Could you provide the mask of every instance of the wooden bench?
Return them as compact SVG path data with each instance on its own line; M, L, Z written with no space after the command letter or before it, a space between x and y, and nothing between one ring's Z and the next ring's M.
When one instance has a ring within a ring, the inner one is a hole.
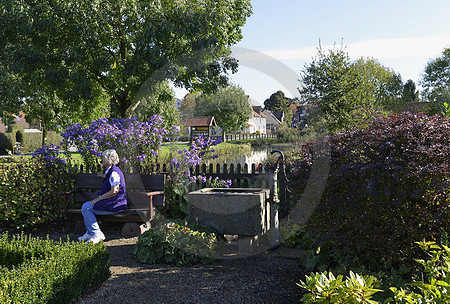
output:
M138 223L144 223L143 228L151 228L150 220L155 216L155 207L164 207L164 195L165 175L161 174L152 175L130 174L124 174L127 190L127 211L109 215L96 215L97 219L101 222L107 221L112 222L124 222L121 234L123 236L132 236L137 235L141 232L141 228ZM84 202L89 201L98 197L97 191L101 189L103 179L94 174L84 173L79 173L76 178L75 186L75 190L65 193L66 205L66 217L69 219L82 221L81 207ZM80 229L85 230L83 222L78 222L75 227L76 232L80 233ZM73 200L70 198L73 194Z

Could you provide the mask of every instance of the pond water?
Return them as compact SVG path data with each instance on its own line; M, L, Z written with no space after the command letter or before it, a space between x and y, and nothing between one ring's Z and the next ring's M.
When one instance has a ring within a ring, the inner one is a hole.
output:
M213 165L220 164L225 164L225 162L228 166L231 164L244 166L244 164L248 164L249 168L251 168L251 164L261 164L266 162L271 161L275 162L279 155L278 153L271 155L271 151L278 150L284 152L291 149L295 149L295 145L291 144L285 144L281 145L276 145L261 147L254 147L250 152L245 154L231 155L219 155L219 158L215 159L216 160L205 161L206 165L213 164Z

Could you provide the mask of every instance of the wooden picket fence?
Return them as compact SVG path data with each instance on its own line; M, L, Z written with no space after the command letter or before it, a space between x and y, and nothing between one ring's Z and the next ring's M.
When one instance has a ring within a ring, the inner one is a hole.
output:
M203 175L207 177L217 178L224 180L232 180L232 188L264 188L269 189L270 167L262 164L256 164L227 164L205 165L207 164L198 165L191 170L191 175L196 176ZM285 217L289 212L295 203L295 199L289 189L288 181L283 171L288 172L290 168L285 168L283 164L280 164L277 177L278 187L279 211L281 217ZM162 164L159 163L151 165L141 172L143 174L168 174L168 164ZM198 190L208 186L197 181L189 186L189 192ZM83 165L79 165L80 172L87 172ZM178 196L174 196L175 201L183 199ZM91 170L97 172L102 169L100 165L96 170Z
M259 134L255 133L250 134L248 133L243 133L239 134L225 134L225 135L224 141L237 140L255 139L262 138L272 138L276 137L276 133Z
M224 180L232 180L232 188L264 188L269 189L270 167L262 164L224 164L208 165L198 165L190 172L194 176L203 175L207 177L218 178ZM296 201L289 189L288 182L283 171L289 172L290 168L285 168L282 162L279 167L277 178L278 186L279 211L281 217L285 217L294 205ZM151 165L141 172L143 174L168 174L168 164L158 164ZM79 172L90 173L95 173L103 170L100 164L93 170L88 170L83 164L79 163L77 165ZM194 191L208 186L205 184L198 182L190 185L189 191ZM1 164L0 170L9 168L11 164ZM181 200L182 198L176 196L174 200ZM12 165L17 166L17 163Z

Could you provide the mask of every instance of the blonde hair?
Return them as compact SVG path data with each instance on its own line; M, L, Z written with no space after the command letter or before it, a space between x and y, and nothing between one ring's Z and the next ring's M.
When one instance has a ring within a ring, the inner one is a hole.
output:
M105 150L102 154L102 156L109 164L113 165L117 165L119 162L119 157L117 153L114 149L107 149L109 150Z

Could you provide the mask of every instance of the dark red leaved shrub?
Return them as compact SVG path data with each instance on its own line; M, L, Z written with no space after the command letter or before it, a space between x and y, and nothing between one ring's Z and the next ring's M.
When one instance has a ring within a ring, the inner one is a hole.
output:
M407 263L417 256L415 242L423 239L440 241L449 231L450 223L449 192L450 124L449 119L441 116L429 116L422 114L403 113L375 119L367 128L337 134L327 137L331 148L330 167L326 188L317 207L308 222L308 230L312 231L336 250L371 268L387 262L397 265ZM292 177L293 187L300 195L305 186L311 166L309 159L312 155L314 144L307 144L301 148L305 159L297 164L298 168L296 176Z

